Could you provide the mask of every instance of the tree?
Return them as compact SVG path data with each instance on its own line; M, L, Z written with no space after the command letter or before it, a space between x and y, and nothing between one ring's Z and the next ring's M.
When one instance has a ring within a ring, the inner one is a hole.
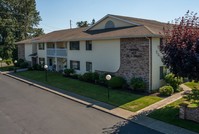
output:
M44 34L44 33L43 29L39 28L35 28L32 35L30 36L35 37L37 37Z
M88 27L89 25L87 21L81 21L76 23L77 27L80 27L78 28L83 27Z
M91 23L91 25L95 24L95 19L93 19Z
M83 27L87 27L91 25L95 24L95 19L93 19L91 23L89 23L86 21L80 21L76 23L76 24L78 28Z
M169 69L169 70L177 76L183 77L187 77L190 79L199 80L199 28L199 18L198 18L196 13L190 12L189 11L184 15L186 16L176 19L174 24L168 24L168 27L163 29L164 33L165 43L161 43L160 48L161 53L163 54L163 59L162 57L163 62Z
M39 33L37 29L39 28L36 28L41 20L41 16L40 18L39 13L36 9L36 4L35 0L1 0L0 5L0 34L1 38L0 43L1 51L2 49L4 50L2 55L1 56L1 57L6 58L10 58L12 54L12 52L15 48L14 42L29 38L30 38L36 34L37 36Z

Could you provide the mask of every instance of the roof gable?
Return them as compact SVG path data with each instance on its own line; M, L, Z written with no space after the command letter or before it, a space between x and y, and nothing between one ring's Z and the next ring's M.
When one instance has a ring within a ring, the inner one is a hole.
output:
M107 14L109 15L107 15L98 21L93 25L87 29L86 30L86 31L93 30L98 30L110 28L118 28L125 27L136 26L140 25L140 24L130 21L123 19L120 18L112 15ZM110 24L114 26L112 27L110 27Z
M21 41L15 43L18 44L36 43L45 42L51 42L70 41L91 40L113 39L123 38L142 37L162 37L162 33L163 27L168 26L166 23L159 22L154 20L150 20L138 18L129 17L125 16L111 15L106 15L106 16L90 27L82 28L67 29L63 30L56 31L30 39ZM105 24L110 20L114 22L114 24L109 23L106 29ZM111 27L114 25L115 29Z

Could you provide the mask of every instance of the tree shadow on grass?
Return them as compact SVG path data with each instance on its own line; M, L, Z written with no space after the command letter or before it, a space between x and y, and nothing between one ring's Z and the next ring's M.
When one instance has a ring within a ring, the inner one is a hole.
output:
M167 123L178 126L183 128L188 129L192 131L199 132L199 124L195 122L188 120L184 120L179 118L179 104L181 103L177 103L174 105L169 105L160 109L157 110L148 115L150 117Z

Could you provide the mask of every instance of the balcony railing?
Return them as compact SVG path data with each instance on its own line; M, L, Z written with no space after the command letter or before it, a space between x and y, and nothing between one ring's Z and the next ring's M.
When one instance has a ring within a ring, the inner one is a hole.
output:
M67 49L63 49L55 48L57 49L49 48L47 50L47 56L56 57L66 57L67 55Z

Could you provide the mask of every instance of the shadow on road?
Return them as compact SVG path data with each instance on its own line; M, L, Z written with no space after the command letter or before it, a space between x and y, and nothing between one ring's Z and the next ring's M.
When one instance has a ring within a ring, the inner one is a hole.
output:
M161 133L146 127L140 125L129 121L123 121L119 122L116 124L110 127L106 128L103 129L103 134L161 134Z

